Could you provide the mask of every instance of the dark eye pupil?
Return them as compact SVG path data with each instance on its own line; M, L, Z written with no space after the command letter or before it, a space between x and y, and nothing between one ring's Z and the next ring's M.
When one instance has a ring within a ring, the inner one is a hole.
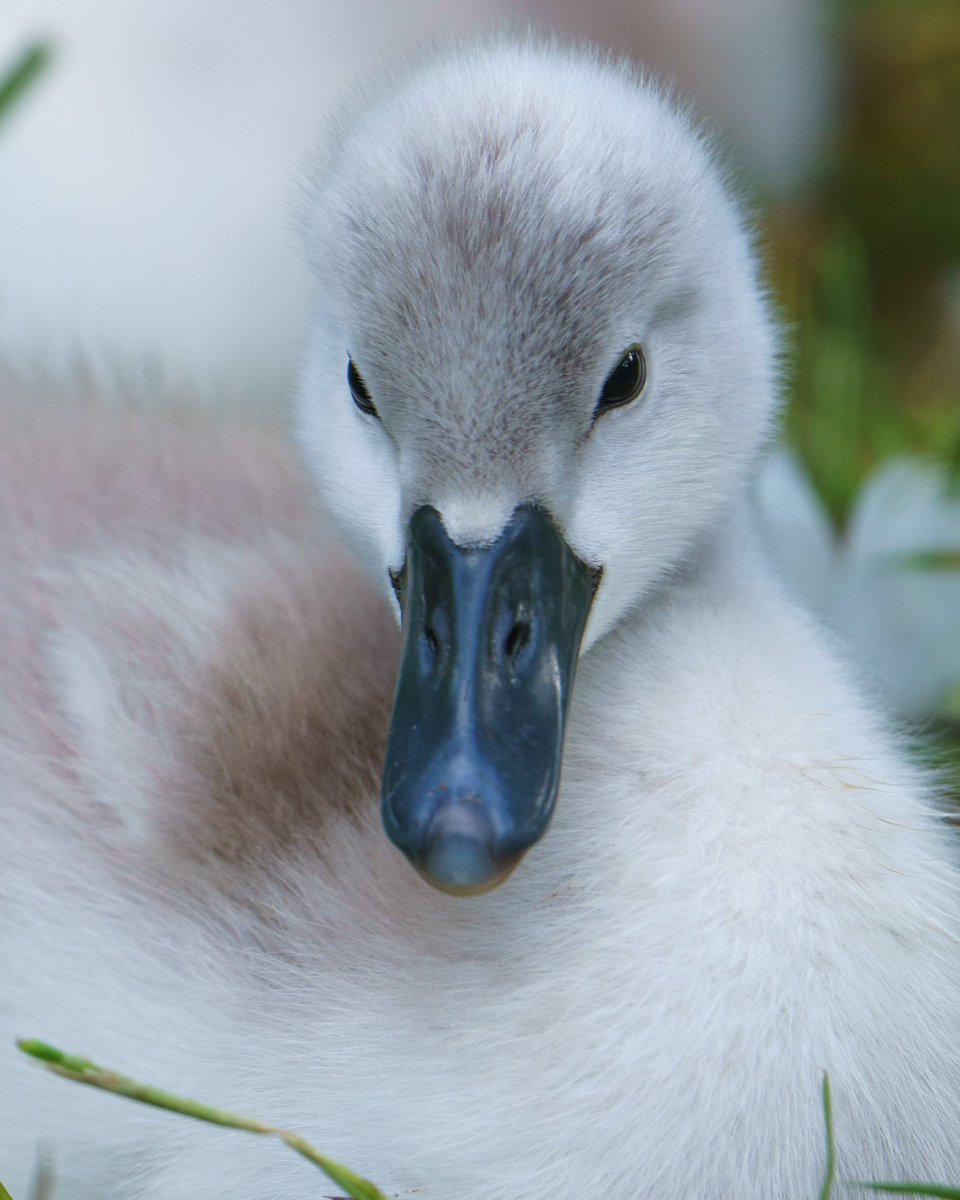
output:
M378 415L367 385L357 369L352 359L348 357L348 384L354 401L358 408L365 413L376 416Z
M645 381L645 362L640 348L631 348L607 378L601 392L597 407L597 413L631 402L641 390Z

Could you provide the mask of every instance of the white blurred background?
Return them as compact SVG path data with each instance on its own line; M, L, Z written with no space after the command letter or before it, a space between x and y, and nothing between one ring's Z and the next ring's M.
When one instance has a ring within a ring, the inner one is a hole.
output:
M0 68L36 37L51 39L52 66L0 129L0 362L23 372L70 376L81 366L103 378L261 405L271 405L288 393L303 325L306 285L291 227L296 178L338 94L391 58L432 37L467 33L511 21L581 37L630 54L678 82L706 117L725 129L759 188L781 195L798 186L815 155L828 104L830 73L817 0L528 0L519 5L497 0L203 0L4 0L0 12Z

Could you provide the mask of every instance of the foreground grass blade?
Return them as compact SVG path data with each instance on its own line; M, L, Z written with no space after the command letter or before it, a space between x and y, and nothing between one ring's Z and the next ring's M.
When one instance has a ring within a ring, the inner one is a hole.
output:
M137 1101L213 1124L276 1137L317 1166L353 1200L387 1200L382 1192L373 1184L317 1150L298 1134L157 1089L103 1068L87 1059L66 1053L48 1044L33 1040L22 1040L17 1043L22 1051L43 1063L49 1070L66 1078L100 1088ZM960 1188L924 1183L857 1182L854 1186L879 1193L938 1198L942 1200L960 1200ZM831 1091L829 1075L824 1072L822 1090L827 1152L824 1179L818 1200L831 1200L835 1181L836 1160ZM8 1193L0 1182L0 1200L12 1200Z
M853 1186L881 1193L933 1197L942 1200L960 1200L960 1188L954 1188L941 1185L922 1183L857 1182ZM829 1076L826 1072L823 1078L823 1106L826 1130L827 1148L827 1161L824 1181L820 1193L820 1200L830 1200L835 1179L835 1146L832 1107L832 1099Z
M2 1183L0 1183L0 1200L12 1200L12 1199L7 1191L4 1187Z
M45 1043L34 1040L20 1040L17 1044L23 1052L43 1063L49 1070L66 1078L105 1090L147 1104L199 1120L218 1125L276 1137L317 1166L354 1200L387 1200L376 1186L317 1150L298 1134L181 1097L136 1081L103 1068L84 1058L69 1054ZM11 1199L0 1186L0 1200Z
M28 47L9 69L0 78L0 122L46 68L51 58L51 46L47 43L41 42Z
M960 1188L953 1188L940 1185L917 1183L859 1183L858 1186L877 1192L892 1194L937 1197L943 1200L960 1200Z
M822 1088L823 1106L826 1134L827 1157L824 1180L820 1193L820 1200L830 1200L835 1179L835 1147L832 1110L832 1100L829 1076L825 1071L823 1078Z

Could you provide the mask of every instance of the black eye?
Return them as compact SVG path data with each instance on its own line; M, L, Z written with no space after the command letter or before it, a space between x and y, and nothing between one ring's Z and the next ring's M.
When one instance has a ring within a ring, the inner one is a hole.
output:
M354 401L358 408L364 413L378 417L377 410L372 400L368 387L356 367L352 359L348 355L348 370L347 375L349 387Z
M621 360L607 378L602 389L596 405L595 417L609 410L628 404L637 397L644 387L646 376L646 365L642 350L639 346L632 346L626 351Z

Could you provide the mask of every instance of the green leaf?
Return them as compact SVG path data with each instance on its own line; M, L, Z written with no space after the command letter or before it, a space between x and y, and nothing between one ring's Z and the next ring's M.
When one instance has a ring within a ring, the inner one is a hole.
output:
M7 1191L4 1187L2 1183L0 1183L0 1200L12 1200L12 1199Z

